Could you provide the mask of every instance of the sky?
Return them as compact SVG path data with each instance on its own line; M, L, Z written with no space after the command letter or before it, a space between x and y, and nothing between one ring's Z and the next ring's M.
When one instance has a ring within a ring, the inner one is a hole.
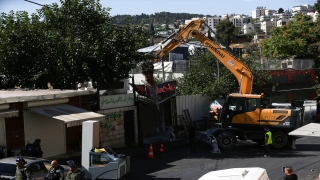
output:
M256 7L265 7L268 9L277 10L282 7L285 10L290 9L290 11L293 6L297 6L307 4L314 5L318 0L99 0L103 7L108 7L112 9L109 12L111 16L118 15L141 15L142 13L150 15L159 12L182 13L198 14L209 15L219 15L235 13L236 14L240 14L251 15L251 11L256 9ZM0 13L9 13L11 10L16 11L27 11L30 13L35 13L36 9L40 9L41 6L28 2L24 0L0 0ZM51 4L55 2L60 4L60 0L29 0L41 4Z

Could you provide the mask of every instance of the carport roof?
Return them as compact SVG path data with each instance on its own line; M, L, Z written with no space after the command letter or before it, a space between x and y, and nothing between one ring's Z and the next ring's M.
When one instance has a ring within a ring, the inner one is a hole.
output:
M31 111L48 117L63 121L67 124L67 127L76 126L81 125L82 122L88 120L99 120L99 118L103 118L105 116L104 115L88 111L71 105L65 104L59 104L61 105L56 105L46 106L27 108Z
M308 124L296 129L288 134L292 136L305 137L311 136L316 137L320 137L320 124L318 123L311 123L309 124Z

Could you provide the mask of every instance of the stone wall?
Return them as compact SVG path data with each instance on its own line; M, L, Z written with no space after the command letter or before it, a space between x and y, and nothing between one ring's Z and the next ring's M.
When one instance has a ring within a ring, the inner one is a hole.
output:
M120 148L125 146L125 140L124 119L124 111L134 110L135 111L134 120L134 128L133 126L135 133L135 143L138 143L137 120L136 107L134 106L129 106L131 107L126 107L111 109L97 111L97 113L105 115L104 119L99 120L100 122L100 127L99 131L100 141L99 146L107 148Z
M125 145L125 140L124 121L124 113L121 111L117 112L115 112L103 114L105 115L105 119L100 121L100 146L102 147L115 148L124 147Z

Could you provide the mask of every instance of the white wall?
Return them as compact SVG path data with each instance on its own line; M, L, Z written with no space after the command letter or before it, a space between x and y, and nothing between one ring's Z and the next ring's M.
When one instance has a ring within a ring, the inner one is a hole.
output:
M26 145L28 140L32 144L36 138L41 139L41 147L44 153L42 158L50 157L66 153L66 143L65 122L51 118L24 110L23 112L24 118L24 123L25 141Z

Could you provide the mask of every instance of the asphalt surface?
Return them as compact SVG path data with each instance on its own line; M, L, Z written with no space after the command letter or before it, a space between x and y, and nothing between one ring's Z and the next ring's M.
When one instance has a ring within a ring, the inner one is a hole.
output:
M197 151L193 154L188 154L189 147L187 139L181 138L176 141L164 143L164 153L159 153L160 143L153 144L154 159L148 159L149 145L128 146L124 148L114 149L115 153L129 155L131 160L130 167L130 173L126 175L125 180L135 180L133 179L142 180L155 179L159 180L163 179L170 180L191 180L198 179L207 172L229 168L246 167L257 167L266 168L270 180L282 180L284 175L281 170L283 166L292 166L299 179L315 180L320 175L320 138L314 137L307 137L296 140L297 149L271 149L272 157L264 158L264 151L263 147L250 141L239 141L236 149L229 151L223 151L217 154L211 153L211 147L207 144L203 142L197 142ZM80 157L72 157L76 162L81 163ZM59 164L64 164L65 159L61 159Z

